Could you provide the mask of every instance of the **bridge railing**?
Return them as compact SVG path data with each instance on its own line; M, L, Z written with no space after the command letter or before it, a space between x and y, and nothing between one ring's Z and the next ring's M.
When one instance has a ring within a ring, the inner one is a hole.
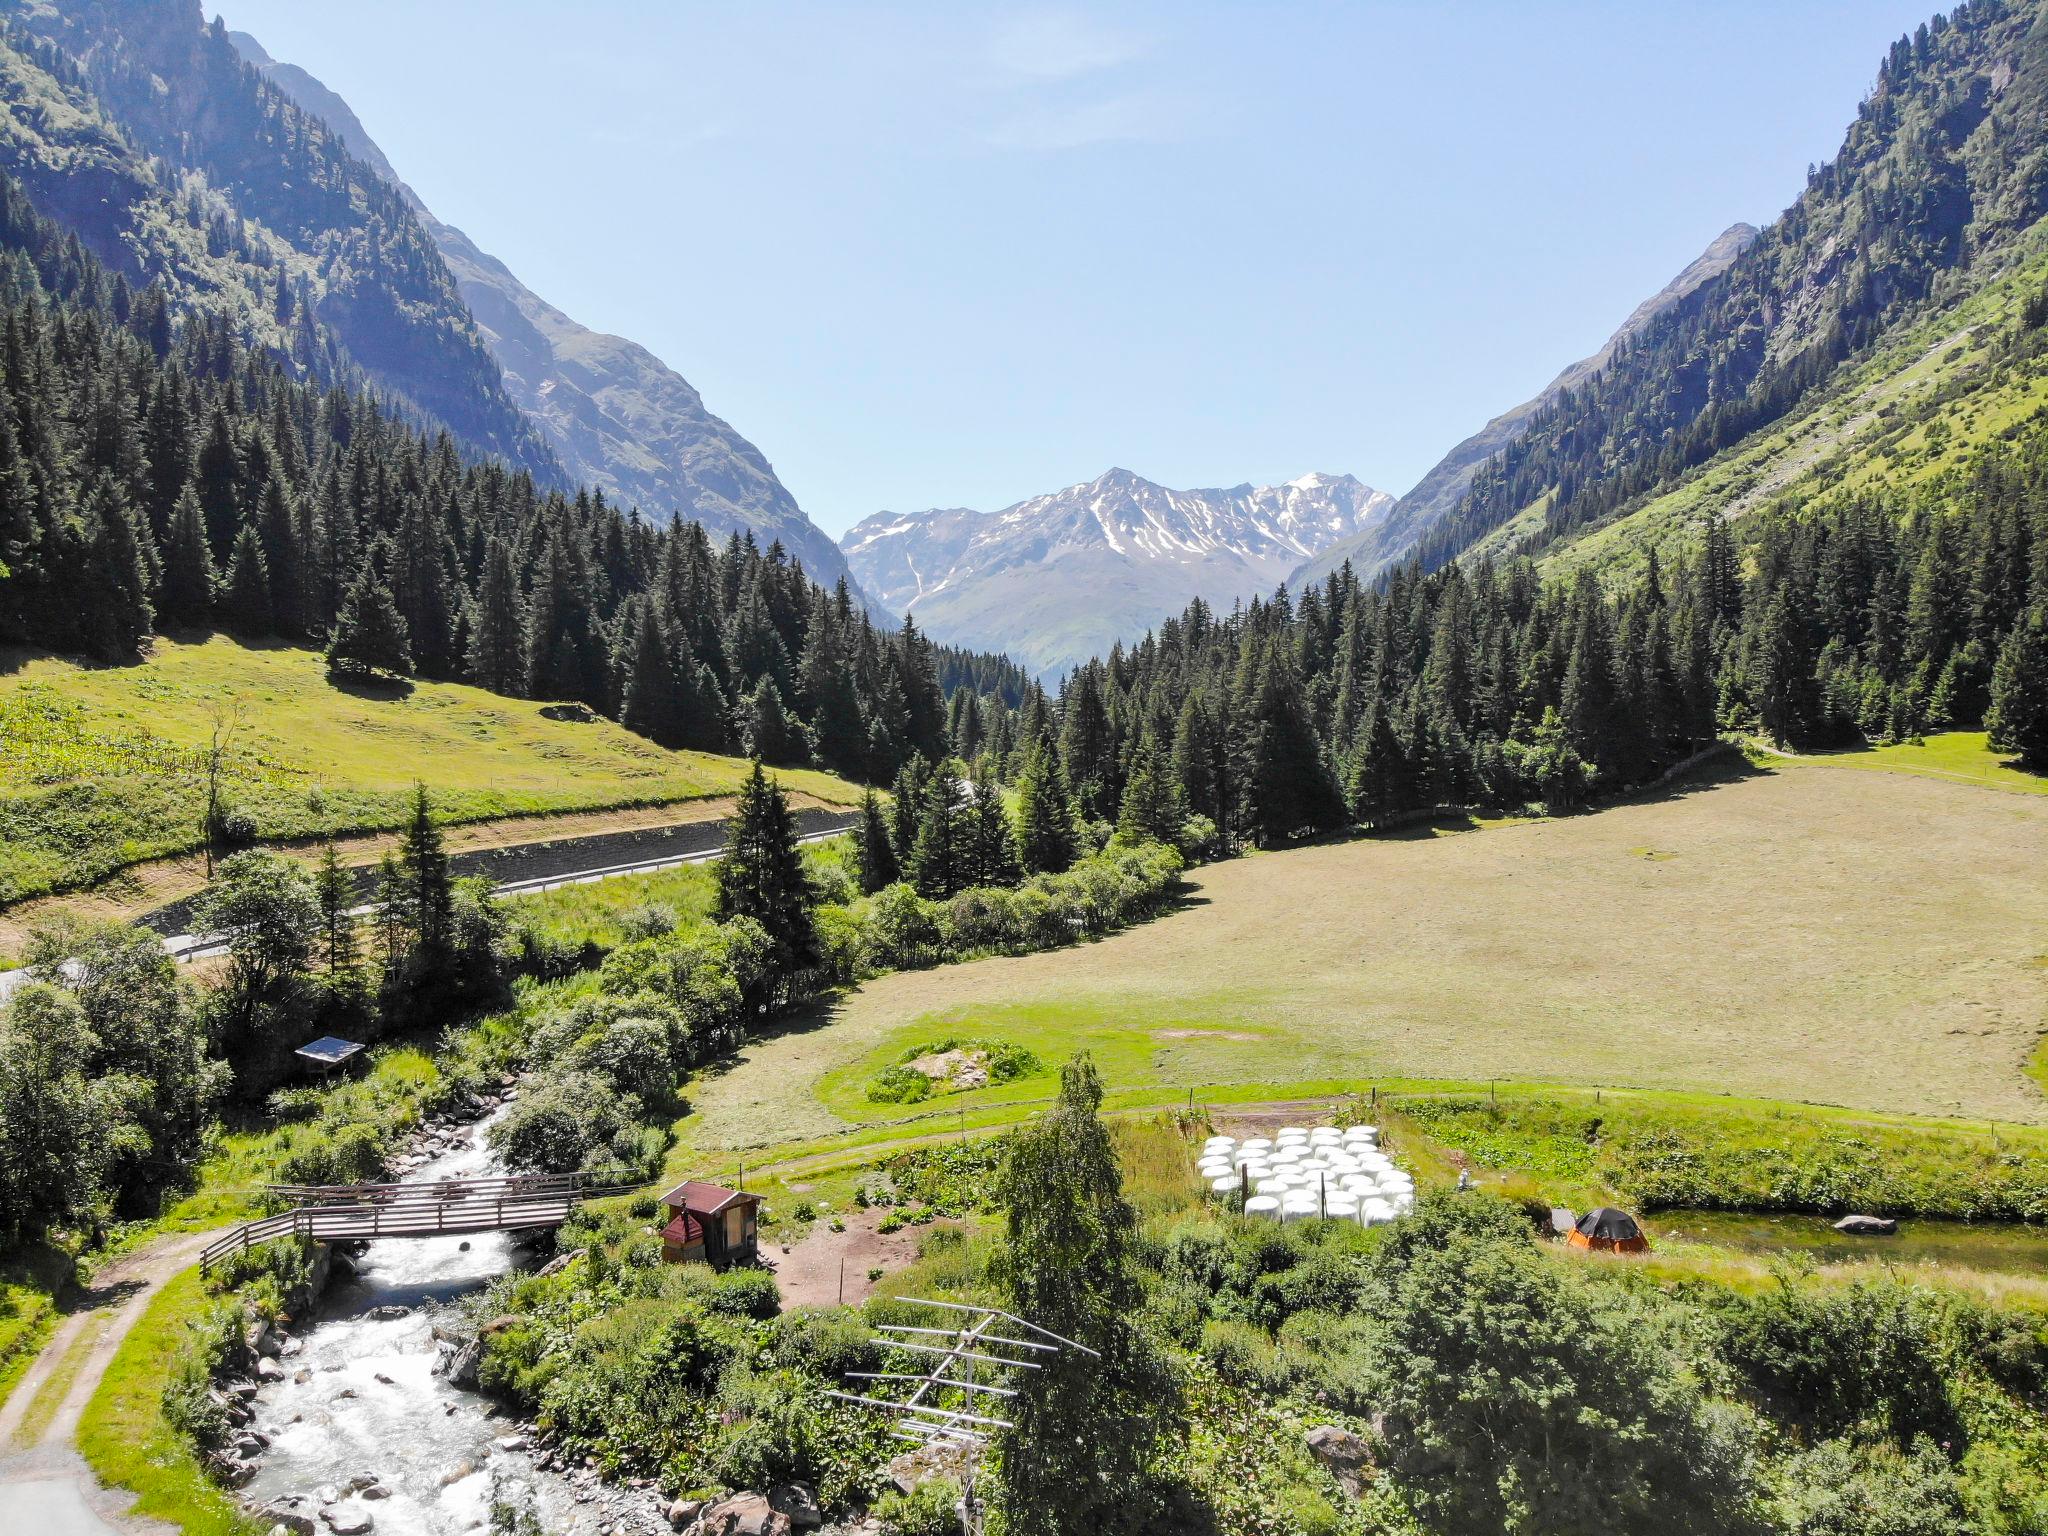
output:
M635 1184L596 1182L613 1174L518 1176L422 1183L343 1186L270 1186L272 1194L299 1201L294 1209L249 1221L218 1238L200 1252L201 1271L259 1243L294 1235L335 1242L525 1229L559 1225L585 1200L631 1192ZM615 1177L630 1178L622 1169Z

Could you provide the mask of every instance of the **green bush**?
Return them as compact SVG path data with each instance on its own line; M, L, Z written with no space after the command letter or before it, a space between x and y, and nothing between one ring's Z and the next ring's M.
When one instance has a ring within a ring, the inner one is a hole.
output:
M706 1300L706 1305L715 1312L758 1319L774 1318L780 1310L780 1293L773 1274L759 1269L734 1269L720 1275Z
M959 1525L958 1507L962 1489L952 1478L936 1477L923 1482L908 1494L892 1488L875 1505L872 1512L889 1536L953 1536Z
M925 1074L907 1066L891 1066L870 1079L866 1087L865 1096L871 1102L908 1104L921 1102L931 1097L934 1090L932 1080Z

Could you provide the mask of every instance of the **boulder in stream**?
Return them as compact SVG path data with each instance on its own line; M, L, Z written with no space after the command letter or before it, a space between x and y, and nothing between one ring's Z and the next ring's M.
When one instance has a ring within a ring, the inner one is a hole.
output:
M775 1509L767 1498L759 1493L749 1491L736 1494L705 1509L692 1529L699 1536L790 1536L793 1526L788 1516Z
M1850 1214L1835 1222L1833 1229L1846 1235L1863 1236L1890 1236L1896 1234L1898 1226L1897 1220L1865 1214Z
M373 1529L374 1523L372 1516L366 1509L344 1505L336 1505L323 1509L321 1517L335 1536L364 1536Z

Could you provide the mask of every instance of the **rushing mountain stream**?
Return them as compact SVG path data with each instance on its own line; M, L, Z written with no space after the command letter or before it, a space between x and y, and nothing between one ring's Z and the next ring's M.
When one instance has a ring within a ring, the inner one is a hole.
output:
M468 1334L460 1303L524 1261L511 1236L487 1234L374 1241L349 1275L338 1275L298 1336L298 1350L281 1361L283 1377L262 1386L254 1402L256 1427L271 1441L244 1496L323 1534L373 1530L388 1536L450 1536L492 1528L538 1530L552 1536L668 1530L651 1492L605 1487L586 1473L566 1474L540 1466L523 1430L484 1395L455 1386L446 1376L448 1350L435 1327ZM479 1176L499 1171L483 1137L488 1121L474 1125L453 1149L418 1166L408 1182Z

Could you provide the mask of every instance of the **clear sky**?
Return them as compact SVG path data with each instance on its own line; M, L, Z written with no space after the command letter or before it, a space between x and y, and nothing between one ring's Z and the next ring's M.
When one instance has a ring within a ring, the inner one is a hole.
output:
M1274 483L1317 468L1402 492L1453 443L1585 353L1731 222L1769 223L1835 148L1888 43L1926 17L1934 0L1721 0L1700 4L1479 0L1110 4L1074 8L763 0L348 0L205 0L278 57L305 67L345 97L426 203L583 324L635 338L675 367L767 455L811 517L834 534L872 511L956 504L990 509L1121 466L1174 486Z

